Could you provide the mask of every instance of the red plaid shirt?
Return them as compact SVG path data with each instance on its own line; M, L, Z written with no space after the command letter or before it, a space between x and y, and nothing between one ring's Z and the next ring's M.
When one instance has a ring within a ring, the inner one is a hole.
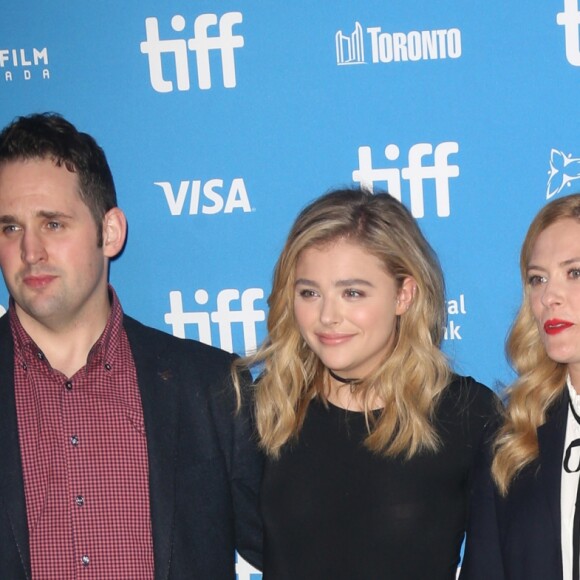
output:
M30 544L32 575L35 580L97 579L102 580L153 579L153 553L149 501L147 444L145 434L143 413L134 362L127 337L122 324L123 312L112 288L112 310L104 332L89 353L86 366L69 379L54 368L21 326L14 308L10 307L10 319L15 349L15 371L14 382Z

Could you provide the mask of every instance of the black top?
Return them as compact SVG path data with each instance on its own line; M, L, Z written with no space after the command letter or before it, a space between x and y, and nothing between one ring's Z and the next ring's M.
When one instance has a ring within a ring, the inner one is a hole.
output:
M537 428L537 434L539 451L537 458L527 465L513 478L506 497L502 497L489 473L489 464L476 475L465 555L460 578L466 580L560 580L564 578L563 572L561 544L561 483L569 402L568 388L563 383L560 395L547 410L545 422Z
M437 410L435 424L443 445L437 453L421 453L410 460L386 458L369 451L361 444L367 434L364 413L345 410L316 400L311 403L299 439L283 448L280 459L267 461L262 486L261 506L265 529L264 580L362 580L379 578L383 580L454 580L466 523L468 499L473 465L483 446L489 439L496 414L495 397L491 391L471 378L456 377L442 396Z

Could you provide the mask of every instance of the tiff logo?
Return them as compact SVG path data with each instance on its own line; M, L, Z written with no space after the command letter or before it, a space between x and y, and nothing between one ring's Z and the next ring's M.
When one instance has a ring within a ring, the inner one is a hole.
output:
M219 18L219 35L210 37L207 29L218 24L218 16L214 14L201 14L195 20L193 27L194 34L191 38L160 39L158 19L153 16L145 19L146 40L140 43L140 51L148 56L151 85L158 92L165 93L174 91L174 83L163 76L163 55L173 56L178 91L188 91L190 87L190 79L188 50L195 53L198 85L200 89L211 89L212 83L210 60L210 51L220 51L221 58L223 85L226 89L236 87L236 75L234 49L244 47L244 36L233 34L233 26L242 22L242 14L238 12L228 12ZM185 17L176 14L171 20L171 26L174 32L183 32L186 25Z
M236 289L224 289L218 292L215 311L184 311L181 291L173 291L169 292L170 306L170 312L165 314L165 323L171 326L173 335L182 338L186 336L185 325L196 325L198 332L198 339L202 342L212 346L211 322L217 324L219 336L220 348L229 352L233 352L233 338L232 325L239 322L242 326L245 354L255 352L257 345L256 323L265 321L265 310L255 309L255 301L264 298L264 291L259 288L248 288L241 293ZM194 294L194 299L197 305L202 306L208 305L209 293L203 289L198 289ZM231 304L236 301L240 302L238 309L233 309Z
M569 63L574 66L580 66L580 37L579 33L580 21L580 13L577 0L564 0L564 11L557 14L556 20L558 25L564 26L565 39L566 57Z
M356 22L354 31L350 36L344 35L342 31L338 31L335 36L336 52L337 64L341 65L358 64L365 64L363 32L360 22Z
M457 142L443 142L434 147L428 143L419 143L412 146L409 151L408 158L408 165L401 169L394 167L374 168L372 162L372 155L371 148L367 146L360 146L358 150L359 169L352 171L352 179L363 187L372 192L376 182L386 182L388 193L401 202L401 178L409 182L410 198L410 208L413 216L417 218L424 218L424 181L428 179L434 180L435 184L437 215L441 217L448 217L450 213L449 186L449 179L459 176L459 166L448 163L450 155L458 153L459 147ZM396 144L390 144L385 147L384 154L387 160L394 161L399 160L400 150ZM433 164L424 164L424 158L433 154Z

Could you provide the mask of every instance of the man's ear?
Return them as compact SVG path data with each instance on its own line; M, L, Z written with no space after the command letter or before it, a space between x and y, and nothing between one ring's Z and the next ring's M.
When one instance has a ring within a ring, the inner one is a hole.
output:
M120 253L125 243L127 232L127 220L122 210L118 207L114 207L107 212L103 219L103 252L106 257L113 258Z
M402 315L407 311L413 302L417 288L417 284L414 278L408 277L403 280L397 295L396 308L396 315Z

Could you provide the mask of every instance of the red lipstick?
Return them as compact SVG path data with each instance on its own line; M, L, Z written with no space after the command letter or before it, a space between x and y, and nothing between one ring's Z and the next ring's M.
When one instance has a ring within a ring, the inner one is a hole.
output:
M549 335L555 335L573 326L573 323L564 320L556 319L549 319L544 324L544 331Z

